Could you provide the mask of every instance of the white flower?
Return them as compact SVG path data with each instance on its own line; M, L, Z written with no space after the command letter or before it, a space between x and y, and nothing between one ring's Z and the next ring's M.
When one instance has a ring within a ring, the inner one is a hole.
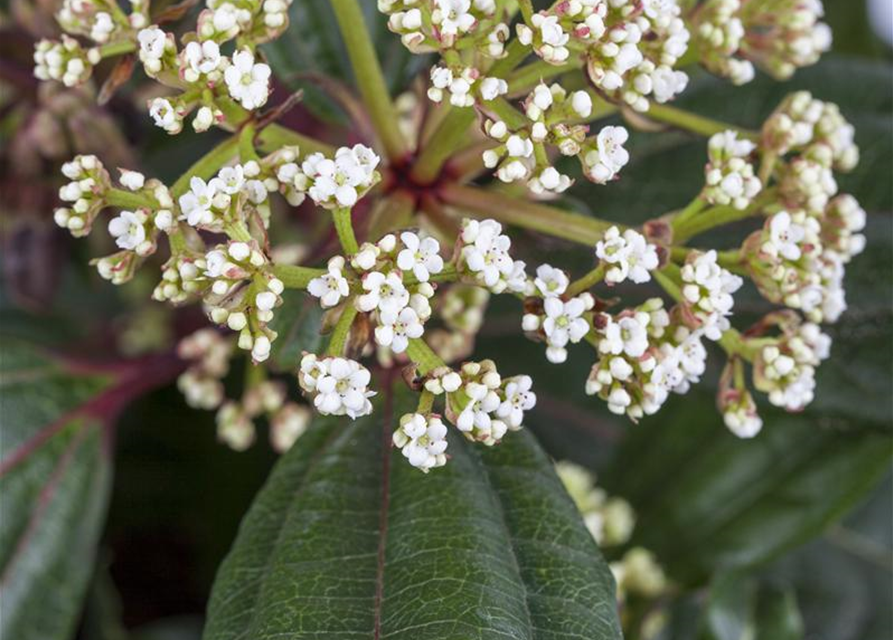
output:
M563 363L567 357L566 346L568 342L577 343L589 332L590 326L586 319L582 317L588 306L582 297L577 297L565 302L556 297L547 297L544 302L545 318L542 323L542 328L547 338L547 359L554 363Z
M599 350L603 353L609 353L615 355L625 354L631 358L640 358L649 347L648 341L647 326L649 318L647 313L641 312L631 316L623 317L616 321L610 319L604 330L604 337L599 344Z
M230 95L247 109L251 110L259 108L266 103L269 93L269 79L271 72L270 67L263 63L255 63L254 55L249 49L244 49L234 54L232 60L232 65L225 70L224 77Z
M363 275L362 286L365 293L356 298L357 309L364 312L370 312L376 309L382 313L396 316L409 304L410 294L403 283L401 275L397 272L392 271L386 275L382 272L374 271Z
M333 307L339 303L341 298L349 295L349 283L342 273L345 265L344 257L336 256L329 260L327 267L327 274L313 279L308 283L308 293L320 299L320 303L323 308Z
M790 214L786 211L781 211L772 217L769 223L769 246L764 245L763 249L773 255L779 255L784 258L791 261L799 260L802 254L800 244L804 239L806 232L803 227L793 222Z
M443 35L454 36L460 32L466 32L475 24L475 17L470 13L471 5L471 0L435 0L435 4L440 14L440 30Z
M108 224L109 233L115 238L116 244L119 248L127 250L136 250L146 239L146 233L143 221L138 214L130 211L121 211L118 217L112 219Z
M584 157L584 165L587 170L587 176L594 182L603 184L614 178L623 166L629 162L629 152L622 146L629 138L628 132L624 127L616 126L610 126L602 129L596 139L596 148L587 152Z
M181 219L185 219L189 225L195 227L211 224L214 220L214 215L211 210L212 204L217 191L217 185L213 179L209 184L199 177L195 176L190 179L190 190L179 198L179 203L182 214Z
M704 253L699 253L682 267L681 274L683 282L682 293L685 300L699 318L704 335L711 340L719 340L722 332L729 326L726 316L731 315L734 302L732 294L744 284L742 279L717 265L717 255L715 249Z
M432 274L440 273L443 268L443 260L439 254L440 246L436 239L430 238L420 239L417 234L410 232L404 232L399 236L405 247L397 256L397 266L404 271L411 271L419 282L427 282Z
M351 148L343 147L337 150L334 159L329 159L319 153L313 154L306 159L302 165L302 171L314 181L309 190L309 195L318 205L325 206L353 207L362 193L374 184L376 177L375 171L380 159L373 151L364 145L358 144Z
M745 406L732 407L723 413L724 422L728 429L735 435L740 438L746 439L755 437L762 429L763 423L759 415L752 410Z
M156 126L160 127L169 133L175 134L182 130L182 117L173 106L170 101L164 98L156 98L149 103L149 112Z
M406 351L410 339L420 338L424 330L417 312L411 307L405 307L397 314L385 313L379 314L382 322L375 330L375 335L377 343L383 346L389 346L394 353L401 353Z
M599 259L611 266L605 271L605 280L610 284L616 284L622 282L628 278L637 284L650 281L651 277L649 272L655 270L658 266L659 261L655 245L648 243L643 235L632 229L625 230L621 236L618 226L614 226L607 230L604 236L596 245L596 254Z
M438 416L426 416L416 413L404 415L400 421L400 427L393 435L393 443L400 449L411 465L426 472L432 468L443 466L446 462L445 452L447 448L447 428Z
M221 57L218 44L212 40L206 40L201 43L194 41L187 44L183 54L189 70L193 73L187 79L188 81L195 82L201 74L208 74L216 70L220 67ZM236 97L231 88L230 92L234 98ZM243 54L237 53L236 58ZM226 84L230 84L229 79ZM253 56L251 59L253 63Z
M324 369L315 380L315 392L314 404L319 412L324 415L347 415L353 419L372 413L372 406L369 398L376 394L367 390L371 377L368 370L356 361L344 358L336 357L321 362Z
M140 31L137 37L140 47L140 58L143 63L149 67L151 72L156 72L161 69L158 63L163 56L167 40L166 34L158 27L154 25Z
M535 285L543 297L557 297L562 295L567 289L569 282L567 275L564 271L547 264L543 264L537 268L537 276L534 281Z
M241 165L237 165L230 167L225 167L220 170L214 183L218 186L221 191L229 195L234 195L240 192L245 184L244 169Z
M489 288L497 292L500 288L500 280L512 275L515 264L508 252L511 245L510 239L501 233L502 229L501 225L493 220L478 221L474 220L465 220L462 235L462 242L466 245L461 249L461 254L467 268L473 273Z
M523 375L507 380L504 388L505 398L496 410L496 415L506 422L509 428L517 429L522 426L524 412L528 411L536 405L536 395L531 391L532 383L530 376Z

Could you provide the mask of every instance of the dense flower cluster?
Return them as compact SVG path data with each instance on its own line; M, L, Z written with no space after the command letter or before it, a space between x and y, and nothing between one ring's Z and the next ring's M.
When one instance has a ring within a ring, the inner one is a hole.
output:
M819 20L825 14L821 0L707 0L696 7L691 13L692 27L701 60L707 69L718 75L729 78L736 85L746 84L754 78L754 64L778 79L788 79L797 68L814 64L822 54L830 49L832 38L830 27Z
M255 419L266 415L270 426L270 438L273 448L281 453L289 449L306 428L310 418L310 409L287 400L287 391L284 383L264 380L248 385L240 401L226 399L223 379L228 375L235 344L233 340L225 337L217 331L209 328L200 330L182 339L178 345L177 352L181 359L191 364L178 380L178 386L190 406L207 410L218 409L216 419L219 439L235 450L240 451L249 448L256 438Z

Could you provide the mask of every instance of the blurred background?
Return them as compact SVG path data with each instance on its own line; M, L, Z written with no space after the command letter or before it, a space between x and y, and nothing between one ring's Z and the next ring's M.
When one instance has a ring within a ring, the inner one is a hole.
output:
M809 638L833 640L886 640L893 636L893 559L893 482L888 469L878 485L878 454L890 449L893 338L891 333L893 97L891 0L825 0L826 20L835 32L834 52L782 85L763 76L740 89L697 71L679 105L743 126L757 127L788 92L805 88L821 99L836 102L856 128L863 164L840 184L869 211L869 249L847 269L848 314L831 331L836 343L831 357L820 370L818 399L806 413L794 417L766 410L764 432L755 442L737 442L722 427L709 386L671 402L662 413L635 426L619 420L581 391L591 363L582 349L556 377L537 346L517 336L518 310L512 303L491 305L477 353L495 357L506 370L532 373L541 399L529 424L555 459L571 459L595 471L606 488L629 499L640 515L636 541L653 549L675 579L692 587L673 603L674 623L664 637L694 638L693 623L721 592L710 588L732 566L752 588L795 599ZM112 248L102 233L76 242L52 223L60 165L77 153L97 153L107 166L135 168L169 183L223 136L215 133L170 137L151 125L143 106L153 87L139 74L103 108L96 107L95 90L39 86L31 74L33 41L56 33L52 0L11 0L0 5L0 251L0 352L15 341L66 352L76 361L119 360L169 352L176 340L205 322L196 307L173 312L149 300L158 271L148 267L131 285L117 288L101 280L88 261ZM230 546L241 518L277 458L262 432L252 449L238 454L215 441L214 413L189 410L173 384L168 384L124 408L113 433L108 514L78 637L87 640L186 640L200 638L202 615L216 569ZM669 132L633 135L625 179L606 187L576 189L563 205L631 223L685 204L700 187L706 142ZM329 100L296 75L308 70L350 80L337 32L301 0L294 1L290 33L265 49L278 79L274 103L301 86L307 90L305 103L287 115L286 123L326 139L343 118ZM405 88L425 61L411 59L378 20L375 32L393 90ZM324 241L309 211L277 210L283 243L305 253ZM581 271L592 258L556 242L518 233L522 253L534 263L543 255ZM742 327L766 308L752 291L736 305ZM826 528L829 503L841 520ZM731 246L732 235L716 235L711 241ZM722 363L713 356L714 371L704 379L715 379ZM37 390L43 403L51 388Z

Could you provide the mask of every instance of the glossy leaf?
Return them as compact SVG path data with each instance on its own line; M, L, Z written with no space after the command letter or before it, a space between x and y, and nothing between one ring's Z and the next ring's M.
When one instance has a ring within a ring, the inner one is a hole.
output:
M105 515L111 470L104 433L98 420L79 408L108 384L106 380L91 376L72 376L30 348L6 340L0 372L0 405L2 409L2 461L0 467L0 565L2 569L0 607L0 636L20 640L66 640L70 638L92 570L92 559Z
M319 419L278 465L244 521L232 551L220 569L209 607L205 640L288 638L385 638L421 640L513 639L595 640L620 638L612 576L545 456L527 430L511 434L492 451L450 435L448 465L425 475L410 466L389 444L394 418L411 409L411 399L398 397L396 410L388 415L380 408L371 416L351 422L345 419Z
M304 293L294 290L288 290L283 293L283 304L278 310L270 327L279 334L274 342L270 358L270 365L279 371L290 372L297 370L303 351L318 352L323 340L321 332L324 313L317 301Z

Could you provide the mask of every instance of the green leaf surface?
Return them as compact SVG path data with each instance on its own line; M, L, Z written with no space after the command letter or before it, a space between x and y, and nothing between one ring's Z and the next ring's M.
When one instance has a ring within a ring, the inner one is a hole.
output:
M76 410L106 386L107 380L91 376L72 376L28 346L6 340L0 371L0 447L0 496L0 577L0 637L21 640L65 640L70 639L93 568L92 559L104 519L111 476L111 466L102 427L97 420Z
M505 639L595 640L620 638L612 576L546 457L528 431L512 433L497 447L486 449L449 434L449 464L426 475L411 467L389 443L395 417L412 409L411 400L398 394L394 412L378 409L373 415L354 421L321 417L277 466L246 517L231 553L220 569L209 607L205 640L223 640L388 638L399 640L492 640Z
M300 291L287 289L283 294L283 305L279 308L270 326L279 335L273 343L269 363L276 371L291 372L298 370L302 352L318 352L323 341L321 331L324 312L315 299Z

